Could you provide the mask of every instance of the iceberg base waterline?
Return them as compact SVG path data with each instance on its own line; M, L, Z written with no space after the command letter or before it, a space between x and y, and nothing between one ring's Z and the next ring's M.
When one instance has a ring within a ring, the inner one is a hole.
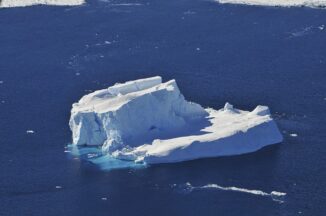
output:
M70 126L73 136L73 145L101 146L103 153L115 158L149 164L178 162L202 158L235 155L257 151L265 146L282 142L283 138L270 114L269 108L265 106L257 106L252 112L236 109L228 102L220 111L209 108L205 109L198 104L186 101L174 80L163 83L161 77L150 78L127 82L122 84L117 84L106 89L96 91L81 98L78 103L74 103L71 111Z
M4 0L0 1L0 8L7 8L24 7L38 5L44 5L63 6L76 6L81 5L85 3L85 0Z

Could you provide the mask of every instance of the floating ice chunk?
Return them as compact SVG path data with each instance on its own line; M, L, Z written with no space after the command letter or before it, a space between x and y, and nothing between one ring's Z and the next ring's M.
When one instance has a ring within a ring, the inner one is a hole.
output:
M267 106L263 106L259 105L250 113L262 116L266 115L270 115L270 111L268 107Z
M58 186L55 186L56 189L62 189L62 186L56 185Z
M249 5L268 6L272 6L293 7L299 7L303 6L315 8L325 8L326 6L326 0L214 0L216 1L223 4L225 3L230 4L244 4Z
M150 78L127 82L122 84L117 84L111 87L88 94L81 98L78 103L73 104L70 121L70 127L73 133L73 145L89 145L102 146L103 153L116 158L149 164L158 163L169 163L196 159L200 158L242 154L255 151L265 146L281 142L283 138L271 116L267 106L258 106L251 112L239 110L227 102L221 110L205 109L198 104L186 101L174 80L163 83L161 77Z
M285 196L286 194L287 193L275 191L272 191L270 194L273 196Z
M292 137L297 137L299 135L295 133L293 133L289 135Z
M18 7L22 7L36 5L47 5L66 6L72 6L81 5L85 3L85 0L4 0L0 1L0 8Z
M33 130L26 130L26 133L29 134L34 134L36 132Z

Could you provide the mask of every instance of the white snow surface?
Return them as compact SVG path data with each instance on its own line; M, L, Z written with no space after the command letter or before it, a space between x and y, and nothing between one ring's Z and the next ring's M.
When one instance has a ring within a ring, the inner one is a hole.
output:
M73 105L69 124L72 131L74 145L89 145L102 146L103 152L119 159L143 162L148 164L177 162L201 158L243 154L258 150L265 146L281 142L283 138L270 114L268 107L264 106L257 106L252 112L235 109L231 104L227 103L224 108L217 110L209 108L205 109L198 104L186 101L184 97L180 92L175 80L162 83L162 78L158 76L150 78L137 80L115 85L108 88L91 93L82 97L79 101Z
M303 6L315 8L322 8L326 7L326 0L214 0L220 3L239 4L253 5L264 6L273 6L292 7L299 7Z
M66 6L70 6L81 5L85 3L85 0L4 0L0 1L0 8L20 7L23 7L37 5L47 5Z

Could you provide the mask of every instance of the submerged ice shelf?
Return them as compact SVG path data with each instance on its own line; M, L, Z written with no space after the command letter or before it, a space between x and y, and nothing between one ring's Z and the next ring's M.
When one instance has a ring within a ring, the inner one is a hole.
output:
M186 101L184 97L180 92L175 80L163 83L160 76L137 80L115 85L105 89L93 92L81 98L78 103L73 104L71 112L70 125L73 135L73 145L82 146L101 146L103 154L119 159L138 162L143 162L147 164L177 162L201 158L243 154L256 151L265 146L281 142L283 138L270 114L268 107L264 106L257 106L252 112L235 109L229 102L221 110L205 109L198 104Z

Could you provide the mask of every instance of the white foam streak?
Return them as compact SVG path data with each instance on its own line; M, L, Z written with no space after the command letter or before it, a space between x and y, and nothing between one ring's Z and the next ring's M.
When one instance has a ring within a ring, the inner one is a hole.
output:
M326 7L326 0L214 0L216 1L223 4L243 4L248 5L267 6L272 6L291 7L299 7L303 6L315 8L322 8Z
M252 190L243 188L233 187L223 187L216 184L209 184L201 187L198 187L204 189L209 188L213 188L226 191L235 191L239 192L248 193L256 195L264 196L268 196L271 194L262 191L260 190Z
M229 187L225 187L215 184L209 184L202 186L197 186L199 187L192 186L190 183L186 183L187 189L188 187L191 191L195 190L210 189L214 189L226 191L230 191L246 193L259 196L271 197L273 200L278 202L283 203L283 199L282 201L281 198L287 195L283 192L273 191L270 193L265 192L260 190L250 189L235 187L233 186Z

